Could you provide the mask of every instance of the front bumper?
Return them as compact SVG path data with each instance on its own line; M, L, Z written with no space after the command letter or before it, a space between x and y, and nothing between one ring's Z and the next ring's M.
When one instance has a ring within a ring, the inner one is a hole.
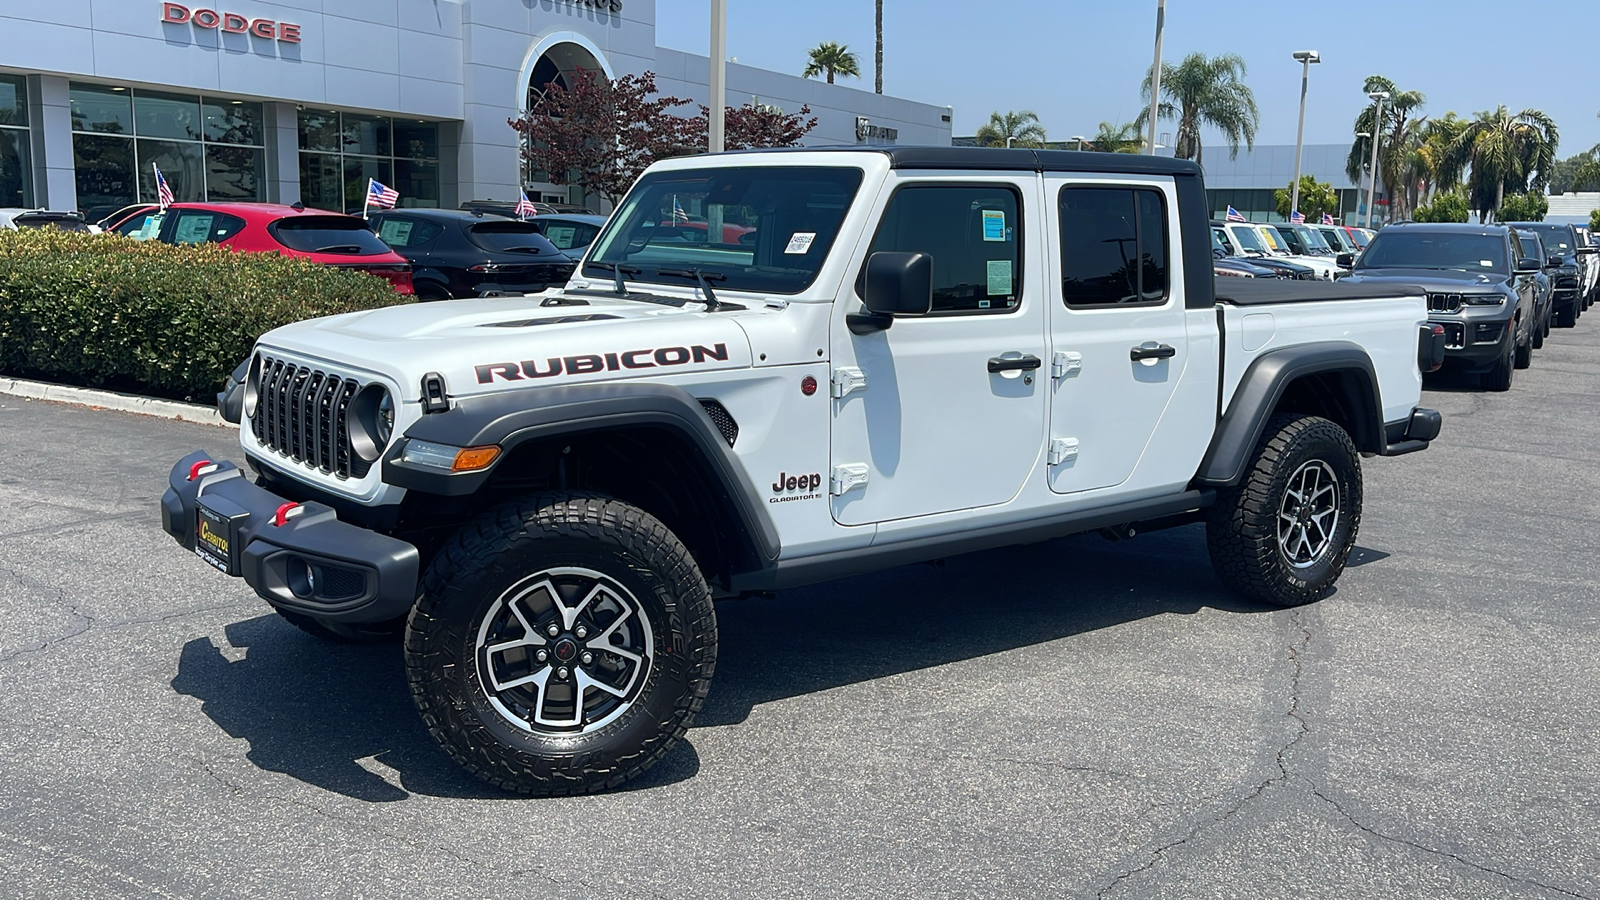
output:
M329 622L357 624L387 621L405 615L416 600L420 555L414 545L339 520L333 508L317 502L296 504L251 483L236 465L225 461L213 464L205 452L194 452L173 466L161 504L163 530L208 564L240 577L271 605ZM204 506L211 552L196 551L197 517Z
M1506 341L1515 339L1511 332L1511 320L1489 320L1464 316L1460 318L1431 318L1429 324L1439 324L1445 328L1445 350L1447 362L1476 368L1492 366L1505 356Z

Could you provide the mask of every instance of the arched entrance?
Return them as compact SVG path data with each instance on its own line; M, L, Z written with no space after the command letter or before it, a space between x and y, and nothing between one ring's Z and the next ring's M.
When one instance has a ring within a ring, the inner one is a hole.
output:
M518 85L518 110L524 114L550 84L557 84L567 88L580 69L598 73L609 79L616 77L602 50L587 37L577 32L557 32L545 36L535 43L525 59ZM521 168L520 179L531 200L555 200L583 204L582 188L557 185L535 179L538 173L527 173L525 163Z

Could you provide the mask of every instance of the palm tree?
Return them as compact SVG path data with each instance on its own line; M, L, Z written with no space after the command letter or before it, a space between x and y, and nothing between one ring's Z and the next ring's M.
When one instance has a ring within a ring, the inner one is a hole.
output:
M1527 109L1514 115L1503 104L1491 112L1480 112L1474 120L1465 126L1451 147L1451 164L1471 168L1467 192L1482 222L1500 210L1507 192L1543 191L1554 163L1559 137L1557 126L1549 116L1537 109Z
M860 64L857 55L849 51L846 45L830 41L821 44L809 51L809 62L802 73L804 78L811 78L824 74L828 84L835 84L835 76L860 77Z
M876 67L875 93L883 94L883 0L876 0L875 7L876 53Z
M1144 138L1138 125L1132 122L1119 125L1109 122L1101 122L1094 138L1087 142L1088 147L1097 151L1132 154L1141 153L1144 145Z
M1376 122L1377 100L1365 108L1357 117L1352 131L1376 136L1379 140L1378 175L1390 196L1392 220L1408 219L1417 180L1408 169L1409 158L1425 138L1412 116L1427 102L1421 91L1401 91L1393 81L1381 75L1371 75L1364 82L1365 93L1387 92L1390 96L1383 103L1383 122ZM1356 138L1347 157L1346 173L1354 183L1363 184L1371 152L1369 139Z
M1252 91L1241 80L1247 72L1246 62L1236 54L1224 54L1210 59L1199 53L1191 53L1176 65L1163 65L1161 87L1164 98L1159 106L1158 119L1178 119L1175 152L1179 158L1203 162L1201 128L1208 126L1222 131L1230 146L1231 158L1236 158L1241 142L1252 148L1260 116ZM1151 77L1147 74L1141 89L1143 98L1148 102L1151 96ZM1147 125L1149 112L1145 109L1134 122L1140 129Z
M978 129L976 137L980 146L1044 147L1047 139L1046 131L1040 123L1038 115L1030 110L1001 112L991 112L988 123Z

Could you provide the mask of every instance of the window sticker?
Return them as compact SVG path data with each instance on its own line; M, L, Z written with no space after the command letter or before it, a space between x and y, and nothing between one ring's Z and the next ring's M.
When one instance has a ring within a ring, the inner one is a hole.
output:
M988 242L1001 242L1006 240L1007 232L1005 221L1005 212L1001 210L986 210L982 210L983 241Z
M134 235L135 240L147 240L156 237L159 233L165 215L157 214L146 217L141 227Z
M1480 260L1480 266L1487 268L1492 268L1494 264L1491 260Z
M1012 261L1008 259L987 261L987 294L991 296L1008 296L1012 293L1013 269Z
M567 250L573 247L577 230L575 226L552 226L547 227L545 235L558 249Z
M409 245L411 235L414 225L411 221L391 219L385 221L380 225L379 236L384 242L392 246L404 247Z
M805 255L816 238L815 232L800 232L793 234L785 250L785 254L792 255Z
M189 215L179 219L174 238L175 243L183 244L205 243L209 238L214 217L206 215Z

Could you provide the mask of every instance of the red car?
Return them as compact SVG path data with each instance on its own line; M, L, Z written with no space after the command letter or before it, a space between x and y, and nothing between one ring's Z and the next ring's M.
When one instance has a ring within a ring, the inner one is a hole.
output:
M414 294L410 263L381 241L360 217L296 206L261 203L174 203L160 218L158 240L171 244L216 243L238 252L273 252L335 266L359 270L388 280L399 294Z

